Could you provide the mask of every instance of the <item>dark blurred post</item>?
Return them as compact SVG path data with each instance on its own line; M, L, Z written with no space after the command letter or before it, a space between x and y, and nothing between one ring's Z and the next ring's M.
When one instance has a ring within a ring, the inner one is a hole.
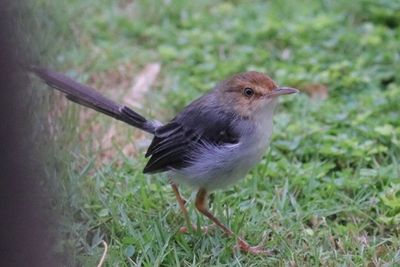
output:
M16 24L22 22L17 20L16 12L23 3L19 1L10 0L0 2L0 210L1 214L0 237L0 266L61 266L61 261L53 254L53 246L55 242L55 235L50 231L55 222L54 214L50 213L49 197L47 191L43 185L43 179L45 171L41 168L41 156L36 147L45 140L32 140L31 134L38 125L34 124L31 116L36 107L28 101L29 80L20 65L26 63L29 56L30 44L20 43L24 34Z

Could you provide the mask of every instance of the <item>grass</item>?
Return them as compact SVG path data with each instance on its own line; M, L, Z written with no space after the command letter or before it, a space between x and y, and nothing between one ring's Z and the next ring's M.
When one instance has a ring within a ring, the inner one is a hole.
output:
M70 144L60 146L59 160L67 162L68 174L58 174L65 196L60 202L66 212L64 220L64 238L59 249L71 249L73 265L95 266L104 251L100 244L104 239L109 245L105 266L394 266L400 264L400 110L400 20L398 16L400 5L395 1L283 1L133 1L71 1L67 4L57 1L42 0L36 4L54 11L44 23L63 26L52 30L60 39L72 43L67 49L62 49L51 63L68 74L99 89L114 99L120 99L129 91L131 79L149 62L161 62L161 72L156 82L146 94L144 108L137 109L141 113L167 121L186 104L210 88L218 81L236 72L255 70L266 72L281 84L301 88L304 94L284 98L275 117L275 130L271 146L260 164L242 181L230 188L214 193L210 203L212 211L236 232L242 234L254 245L266 238L265 247L277 249L278 253L271 257L254 256L231 252L234 242L218 231L211 235L198 234L183 235L176 232L184 222L164 174L146 176L141 173L145 164L144 145L150 139L137 131L103 116L85 111L79 120L72 104L65 107L59 131L68 132L64 137ZM325 100L312 100L306 93L315 94L316 87L329 94ZM190 217L202 225L209 223L190 205ZM184 188L183 194L190 199L191 191ZM127 143L134 148L125 151Z

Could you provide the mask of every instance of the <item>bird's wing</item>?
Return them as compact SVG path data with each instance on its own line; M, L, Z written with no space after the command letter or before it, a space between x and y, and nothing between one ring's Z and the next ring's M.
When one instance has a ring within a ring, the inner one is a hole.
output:
M220 111L216 109L202 109L189 107L185 110L169 123L160 127L156 130L154 138L146 153L146 157L151 157L144 169L144 173L159 172L175 169L180 169L186 167L190 162L192 154L196 147L205 144L211 144L217 146L222 146L230 144L236 144L239 140L239 135L233 127L236 118L233 114Z

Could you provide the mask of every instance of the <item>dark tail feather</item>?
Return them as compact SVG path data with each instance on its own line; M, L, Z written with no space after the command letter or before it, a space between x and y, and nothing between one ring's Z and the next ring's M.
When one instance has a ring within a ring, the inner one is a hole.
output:
M56 89L66 94L66 97L70 100L81 105L88 107L131 125L147 132L154 134L156 126L153 122L146 120L144 117L127 107L114 102L105 97L90 87L79 83L66 76L56 72L38 67L31 67L31 70L51 87Z

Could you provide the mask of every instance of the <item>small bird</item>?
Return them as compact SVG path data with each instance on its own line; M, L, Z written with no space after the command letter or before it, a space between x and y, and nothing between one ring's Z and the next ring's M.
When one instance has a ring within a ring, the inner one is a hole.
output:
M251 246L242 238L235 235L230 228L219 221L208 209L207 200L209 193L214 190L224 188L236 182L245 176L261 159L268 147L272 132L274 110L278 102L278 96L297 93L297 89L286 87L280 87L268 76L259 72L251 71L237 74L219 83L211 90L188 105L169 122L164 124L154 120L149 120L126 106L118 104L102 95L90 87L79 83L64 75L44 68L32 67L32 71L50 86L63 92L69 100L90 108L115 118L144 131L154 136L145 156L149 159L143 171L145 173L165 172L171 185L188 227L181 227L182 232L197 228L190 221L185 201L178 190L178 185L185 184L197 190L195 205L198 211L210 219L214 226L218 226L229 236L237 238L236 248L252 254L266 254L270 252L261 246ZM206 231L207 227L202 228Z

